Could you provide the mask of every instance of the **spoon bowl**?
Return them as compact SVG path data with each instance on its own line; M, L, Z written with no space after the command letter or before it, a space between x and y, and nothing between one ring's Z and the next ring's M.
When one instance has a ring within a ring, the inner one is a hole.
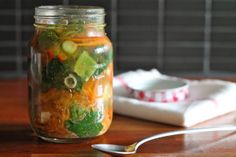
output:
M172 131L154 135L143 139L137 142L127 146L111 144L93 144L91 147L96 150L113 155L118 156L128 155L135 154L138 147L147 142L152 140L170 136L185 134L189 134L206 132L223 131L236 131L236 125L229 125L225 126L217 127L201 128L191 129Z
M93 144L91 147L94 149L98 150L102 152L107 153L114 155L128 155L133 154L137 151L135 150L131 150L129 151L126 149L130 147L128 146L119 145L111 144Z

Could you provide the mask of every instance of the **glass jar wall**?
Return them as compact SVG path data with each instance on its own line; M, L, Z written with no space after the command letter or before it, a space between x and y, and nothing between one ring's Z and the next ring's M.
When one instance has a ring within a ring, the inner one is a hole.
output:
M112 119L112 85L113 73L112 50L112 45L104 31L104 9L99 7L71 6L42 6L35 9L35 33L32 40L30 56L28 81L29 83L29 112L31 121L31 125L36 134L41 138L49 141L58 142L72 142L78 139L98 136L104 134L110 126Z

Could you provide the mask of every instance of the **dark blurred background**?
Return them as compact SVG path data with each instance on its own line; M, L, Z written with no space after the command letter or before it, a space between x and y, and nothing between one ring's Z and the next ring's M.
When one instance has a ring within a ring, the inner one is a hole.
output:
M77 5L97 5L105 7L107 14L106 18L107 26L106 30L114 45L115 55L114 59L115 63L115 72L118 73L125 71L139 69L137 68L148 69L157 68L163 73L182 76L219 76L221 77L236 76L236 0L1 0L0 11L0 78L8 78L25 77L27 69L27 55L29 52L29 42L32 36L34 30L33 25L34 21L33 16L35 6L44 5L72 4Z

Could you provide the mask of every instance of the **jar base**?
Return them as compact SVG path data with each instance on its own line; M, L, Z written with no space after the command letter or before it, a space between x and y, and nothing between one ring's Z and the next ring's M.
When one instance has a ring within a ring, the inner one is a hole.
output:
M79 143L84 141L86 139L78 138L66 138L68 139L60 138L55 138L40 136L38 135L39 138L45 141L50 142L62 144L67 143Z

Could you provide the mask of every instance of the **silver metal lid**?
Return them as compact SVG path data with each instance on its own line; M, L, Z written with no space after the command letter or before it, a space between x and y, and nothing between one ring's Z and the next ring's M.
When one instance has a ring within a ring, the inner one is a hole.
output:
M35 15L38 16L86 16L97 15L104 16L104 8L95 6L84 6L68 5L62 6L64 5L60 5L56 6L40 6L35 8Z
M73 19L73 22L77 20L74 19L79 19L79 20L84 22L85 23L96 23L100 24L104 23L104 19L105 13L104 8L96 6L87 6L69 5L57 5L53 6L40 6L35 8L35 15L36 23L38 23L45 24L42 19L58 19L60 18L67 19L69 24Z

